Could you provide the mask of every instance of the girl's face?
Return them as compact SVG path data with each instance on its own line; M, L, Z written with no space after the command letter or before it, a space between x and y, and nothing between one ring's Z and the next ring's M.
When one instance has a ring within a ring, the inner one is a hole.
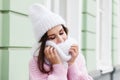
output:
M67 39L67 35L62 26L63 25L58 25L53 28L49 30L48 31L47 33L48 39L56 43L57 44L58 44L65 41Z

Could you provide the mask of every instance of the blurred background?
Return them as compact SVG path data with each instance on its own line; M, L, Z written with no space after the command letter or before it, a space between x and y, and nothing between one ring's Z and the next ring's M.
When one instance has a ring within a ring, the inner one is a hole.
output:
M38 3L42 4L54 12L62 16L65 20L69 28L69 32L70 36L74 37L79 43L80 52L84 55L86 61L86 65L89 73L94 79L95 80L120 80L120 27L120 0L0 0L0 80L29 80L29 60L30 60L32 56L31 51L30 51L35 42L33 33L32 29L33 27L30 20L28 16L28 10L30 6L34 3Z

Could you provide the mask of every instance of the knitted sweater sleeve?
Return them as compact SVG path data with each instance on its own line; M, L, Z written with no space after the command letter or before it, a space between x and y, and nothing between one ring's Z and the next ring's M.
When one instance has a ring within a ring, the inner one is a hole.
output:
M30 61L29 66L29 80L67 80L67 68L66 70L62 64L57 64L53 65L53 72L52 72L49 74L45 74L39 71L38 66L37 68L37 63L34 58Z
M75 63L70 66L69 65L68 72L68 80L93 80L91 76L89 76L87 71L84 58L82 54L79 54L75 62Z

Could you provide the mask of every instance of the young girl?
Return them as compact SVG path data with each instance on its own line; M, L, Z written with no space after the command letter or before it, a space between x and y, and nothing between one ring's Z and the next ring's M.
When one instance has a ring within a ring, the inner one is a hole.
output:
M78 46L75 40L69 37L68 34L68 30L64 20L58 15L50 11L41 5L39 4L33 4L30 8L30 13L29 15L32 21L34 27L34 31L35 37L37 41L37 46L32 48L34 55L33 53L33 58L30 60L29 69L30 80L94 80L88 75L87 70L85 65L85 61L83 56L78 50Z

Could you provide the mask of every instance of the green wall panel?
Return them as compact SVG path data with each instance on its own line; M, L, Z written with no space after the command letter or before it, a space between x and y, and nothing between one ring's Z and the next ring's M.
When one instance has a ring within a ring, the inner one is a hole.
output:
M113 31L112 29L113 33L112 31L112 38L113 36L112 41L112 58L114 59L112 59L114 67L116 64L117 66L118 58L117 45L117 34L118 30L117 32L118 28L118 21L117 23L118 14L117 16L118 10L117 9L118 5L117 1L119 0L113 0L113 7L112 5L113 12L112 10L113 14L112 19L113 17L112 21L113 19L112 23L113 27L112 26Z
M95 16L96 14L96 1L94 0L83 0L83 12L88 13Z
M31 56L30 49L25 48L21 49L17 49L11 48L13 49L9 49L9 53L10 51L9 56L9 80L29 80L29 63Z
M118 25L117 21L117 17L119 16L114 16L112 17L113 19L113 25L117 25L116 26Z
M10 5L9 1L10 0L0 0L0 10L9 10L9 3Z
M0 80L1 80L1 72L2 64L1 66L2 60L2 50L0 48Z
M87 0L87 12L95 16L96 14L96 1L94 0Z
M89 49L96 49L96 38L95 34L87 33L86 37L87 35L87 43L86 41L87 45L86 48Z
M87 20L86 22L87 18L87 14L85 13L83 14L82 15L82 30L86 30L87 25L86 27L87 24Z
M33 27L28 17L23 15L18 14L11 12L10 13L10 42L9 40L10 44L8 45L13 46L27 46L28 47L32 45L35 40L34 39L33 33L32 29Z
M115 4L113 4L112 10L113 8L113 13L117 14L117 10L118 12L117 7L119 7Z
M118 61L118 55L117 51L113 50L112 53L113 53L112 57L113 65L116 66Z
M113 37L116 38L117 38L118 34L117 36L118 28L119 27L113 27Z
M117 50L117 39L113 39L113 50Z
M4 11L6 12L3 12L2 19L2 45L0 46L8 46L9 44L9 16L8 11Z
M86 49L86 32L82 32L82 43L81 41L82 45L81 44L82 48L82 49Z
M87 67L88 71L92 71L96 69L96 62L97 64L96 59L96 54L94 53L97 53L93 50L94 51L88 51L90 50L86 51L86 57Z
M4 48L1 50L2 56L2 60L1 67L2 65L1 70L1 80L9 80L9 53L8 48Z
M2 44L2 13L0 11L0 47Z
M2 8L2 0L0 0L0 11Z
M22 13L27 14L27 11L30 5L34 3L41 3L42 4L46 1L48 0L25 0L27 1L21 0L10 0L10 10Z
M96 17L94 17L88 14L83 14L84 17L82 18L86 18L82 20L85 21L81 24L83 24L82 29L83 30L91 31L92 32L96 32Z
M88 15L87 16L87 26L86 24L87 28L86 30L94 32L96 32L96 18L92 16Z
M113 4L119 4L117 2L119 1L117 0L111 0L115 3Z
M91 33L87 32L82 32L82 49L96 49L96 34Z

